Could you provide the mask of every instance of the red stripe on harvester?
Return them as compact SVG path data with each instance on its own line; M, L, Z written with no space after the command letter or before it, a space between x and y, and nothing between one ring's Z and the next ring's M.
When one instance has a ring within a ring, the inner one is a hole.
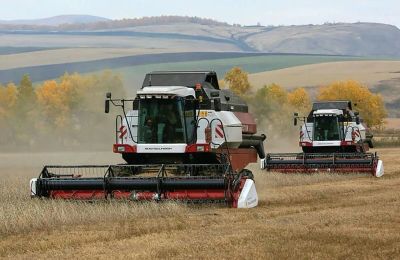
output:
M218 137L223 138L224 136L222 129L222 126L221 125L217 125L215 129L215 131Z
M119 138L122 139L127 133L127 128L126 130L125 126L121 126L119 130L120 130L120 133Z

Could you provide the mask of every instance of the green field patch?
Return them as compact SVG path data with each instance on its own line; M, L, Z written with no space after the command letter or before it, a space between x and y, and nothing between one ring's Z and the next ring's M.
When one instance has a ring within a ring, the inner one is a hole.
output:
M182 62L164 63L141 65L117 68L112 70L121 73L126 88L134 92L142 83L145 74L151 71L174 70L212 70L216 71L221 79L226 72L234 66L238 66L250 73L255 73L286 68L303 65L328 62L343 61L368 60L375 59L370 57L333 56L317 55L287 55L283 54L279 55L272 55L232 58Z

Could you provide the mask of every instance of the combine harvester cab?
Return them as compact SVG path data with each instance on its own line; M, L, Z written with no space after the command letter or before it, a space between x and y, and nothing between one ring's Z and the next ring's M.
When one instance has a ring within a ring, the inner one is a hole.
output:
M249 114L247 105L237 96L227 90L219 90L216 72L154 72L146 75L142 88L137 93L134 99L113 99L108 92L105 104L105 113L109 112L111 104L121 109L122 113L116 117L116 130L113 151L122 155L127 164L117 165L45 166L39 177L31 180L30 184L32 197L72 199L122 199L138 201L147 200L161 201L168 200L203 202L222 202L230 206L240 208L249 208L257 206L258 198L252 173L244 168L250 163L257 161L257 157L265 158L263 143L266 135L256 135L257 129L253 117Z
M267 154L266 158L261 161L261 168L271 171L286 172L286 173L295 172L311 173L313 172L364 173L370 173L377 177L381 177L384 173L383 162L379 158L376 153L368 153L369 148L373 148L372 140L373 136L362 122L357 112L352 112L352 105L350 101L326 101L314 103L312 110L307 117L299 117L296 112L294 116L294 126L300 119L303 123L300 129L300 137L299 144L304 153L283 153Z

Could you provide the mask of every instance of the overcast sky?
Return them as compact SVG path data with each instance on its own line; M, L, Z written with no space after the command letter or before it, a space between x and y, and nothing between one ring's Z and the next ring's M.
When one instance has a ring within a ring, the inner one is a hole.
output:
M337 0L333 1L325 0L257 0L249 1L237 0L139 0L0 0L0 20L24 19L41 18L65 14L88 14L115 19L165 15L181 15L211 18L221 21L246 25L260 23L264 25L318 24L326 22L375 22L393 24L400 28L400 0Z

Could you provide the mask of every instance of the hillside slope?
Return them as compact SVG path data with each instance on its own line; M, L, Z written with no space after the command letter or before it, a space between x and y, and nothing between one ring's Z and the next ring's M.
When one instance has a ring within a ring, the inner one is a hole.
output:
M247 46L242 50L247 50L271 53L291 53L318 54L339 55L400 57L400 30L396 27L391 25L374 23L346 23L315 25L264 27L260 26L250 27L232 26L224 24L218 24L214 25L194 23L175 23L169 24L145 25L119 29L145 33L162 34L177 34L195 36L201 36L220 39L231 40L242 46Z
M396 27L391 25L371 23L362 23L346 24L341 24L310 25L298 26L285 26L272 29L246 37L246 43L258 50L264 52L302 53L317 54L323 53L325 54L367 56L400 56L400 30Z
M299 87L306 87L314 96L318 87L336 81L350 79L360 81L376 93L380 93L384 97L385 103L391 117L400 117L399 109L400 107L400 61L341 61L334 62L314 64L294 67L252 74L249 77L251 84L257 88L267 84L276 83L288 89Z

